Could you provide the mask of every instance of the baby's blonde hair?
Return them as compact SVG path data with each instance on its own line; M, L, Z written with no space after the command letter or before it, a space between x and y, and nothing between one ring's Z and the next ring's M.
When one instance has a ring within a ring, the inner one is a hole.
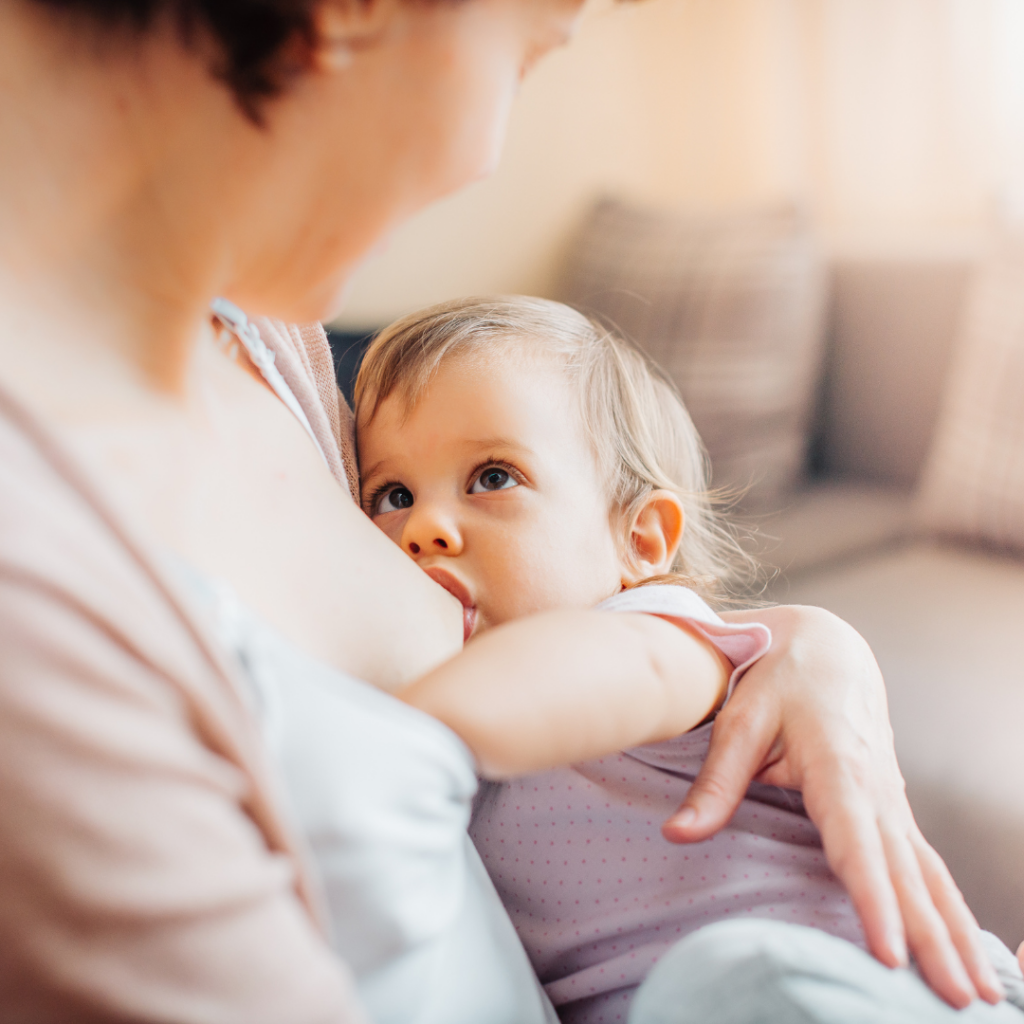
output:
M443 360L531 351L555 358L563 367L579 400L581 418L621 526L626 530L649 493L662 489L675 493L683 504L685 519L683 538L672 566L674 581L687 584L713 600L728 600L738 580L753 574L753 563L716 507L718 500L709 488L709 464L702 442L674 384L645 353L596 322L562 303L537 298L515 296L453 300L405 316L384 329L372 342L364 358L354 388L357 425L370 423L384 400L397 391L412 410ZM628 533L621 540L628 553Z

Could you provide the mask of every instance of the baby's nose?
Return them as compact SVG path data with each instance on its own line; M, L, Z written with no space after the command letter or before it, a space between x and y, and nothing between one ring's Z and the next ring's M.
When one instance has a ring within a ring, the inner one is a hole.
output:
M413 508L406 522L403 537L403 547L410 555L415 557L443 552L449 555L456 555L461 552L463 544L459 526L449 509L431 504L422 504Z
M438 537L434 539L433 544L440 549L448 549L450 544L442 537ZM412 554L419 554L421 550L420 544L414 541L409 543L409 549Z

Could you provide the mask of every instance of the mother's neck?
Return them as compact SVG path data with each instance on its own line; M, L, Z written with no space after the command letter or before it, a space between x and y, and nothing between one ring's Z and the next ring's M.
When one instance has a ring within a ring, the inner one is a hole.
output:
M29 3L16 1L0 7L0 308L0 373L30 371L33 358L69 369L121 364L120 370L170 394L186 387L193 349L206 329L206 305L236 274L233 240L237 221L244 216L245 194L239 187L240 136L259 133L240 116L229 93L209 76L203 60L160 32L143 39L115 39Z

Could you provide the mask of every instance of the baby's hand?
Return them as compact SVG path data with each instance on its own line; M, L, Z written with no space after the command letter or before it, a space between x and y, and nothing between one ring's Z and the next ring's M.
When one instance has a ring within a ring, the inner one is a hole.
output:
M1018 960L1021 966L1022 971L1024 971L1024 942L1022 942L1018 949L1017 954Z

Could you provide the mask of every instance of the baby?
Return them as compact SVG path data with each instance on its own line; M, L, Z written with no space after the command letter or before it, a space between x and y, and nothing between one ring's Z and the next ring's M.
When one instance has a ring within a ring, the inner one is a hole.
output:
M692 659L692 687L685 710L666 714L659 695L635 689L630 674L595 665L595 691L561 684L555 643L550 661L511 687L485 671L461 687L417 699L416 685L403 698L440 718L466 741L486 779L475 803L471 834L534 967L563 1022L625 1021L633 992L663 952L706 923L747 916L811 925L863 946L863 936L847 895L826 864L819 837L796 793L754 784L728 828L698 846L674 846L661 837L660 823L682 802L706 752L712 717L742 672L771 644L764 626L725 624L698 595L723 593L743 555L711 507L702 445L675 390L641 353L565 306L536 298L453 302L406 317L382 332L367 352L355 389L364 510L385 533L462 604L468 651L514 636L507 624L535 612L591 608L655 614L682 628L709 657ZM587 762L577 753L600 748L594 733L663 740ZM634 720L656 706L667 727L636 731ZM547 765L576 761L572 768L548 769Z

